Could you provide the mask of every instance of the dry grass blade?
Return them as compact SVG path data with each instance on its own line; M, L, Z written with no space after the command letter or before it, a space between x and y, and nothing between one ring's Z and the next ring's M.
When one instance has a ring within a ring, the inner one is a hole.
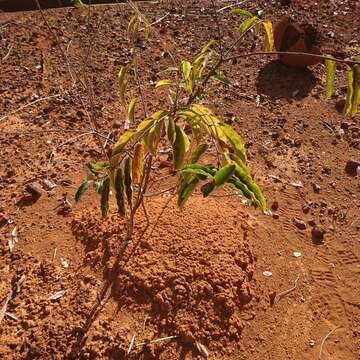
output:
M319 354L318 360L321 360L322 353L324 344L325 342L331 335L333 333L342 326L339 326L341 325L337 326L328 333L323 339L321 343Z
M277 304L281 299L283 297L296 289L298 280L299 280L299 276L295 279L294 284L294 286L289 289L282 292L276 295L274 299L274 304Z
M7 308L8 304L12 298L13 296L13 290L10 290L7 295L3 305L0 311L0 324L3 319L6 313Z
M12 253L15 245L18 241L17 232L17 227L15 227L12 231L9 238L8 243L10 253Z
M130 353L132 350L134 346L136 334L134 332L134 334L130 342L127 354L131 354Z
M9 317L14 320L19 321L19 318L15 315L9 312L5 312L5 315Z

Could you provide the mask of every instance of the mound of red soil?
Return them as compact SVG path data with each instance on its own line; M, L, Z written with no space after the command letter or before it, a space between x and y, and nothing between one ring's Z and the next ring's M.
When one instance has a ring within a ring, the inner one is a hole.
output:
M114 280L113 295L121 308L126 307L136 312L145 306L148 310L148 321L158 333L179 335L182 342L194 343L198 341L212 348L224 348L229 342L238 340L245 323L242 317L242 311L250 309L254 295L251 289L255 258L247 242L246 213L241 211L241 204L238 200L238 208L226 209L215 199L200 201L191 200L184 210L177 209L175 201L166 209L159 222L154 228L150 237L146 236L136 244L136 239L127 251L133 252L131 259L128 263L120 260L120 271ZM97 215L85 214L79 219L74 221L74 230L92 250L93 260L103 258L105 252L109 253L109 246L115 248L115 243L119 244L119 219L115 215L100 226ZM167 199L161 199L151 203L148 211L156 218L160 213ZM113 255L108 256L108 264L112 263ZM174 222L175 218L183 220Z

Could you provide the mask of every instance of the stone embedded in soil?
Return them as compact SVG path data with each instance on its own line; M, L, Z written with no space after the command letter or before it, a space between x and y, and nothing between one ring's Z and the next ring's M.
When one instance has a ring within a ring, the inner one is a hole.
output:
M42 193L42 189L40 185L36 182L34 182L27 184L25 187L25 189L32 197L37 198L41 197Z
M358 172L358 168L360 168L360 162L352 159L351 159L347 161L345 168L346 173L351 176L356 176Z
M4 213L0 213L0 228L4 226L8 223L9 219L8 218Z
M320 226L314 226L312 230L312 238L315 243L322 243L324 240L324 236L326 232L325 229Z
M293 221L294 225L299 229L301 230L305 230L306 228L307 227L305 222L300 219L296 218L294 218Z
M319 193L321 189L320 185L316 184L317 183L312 183L313 190L315 193Z

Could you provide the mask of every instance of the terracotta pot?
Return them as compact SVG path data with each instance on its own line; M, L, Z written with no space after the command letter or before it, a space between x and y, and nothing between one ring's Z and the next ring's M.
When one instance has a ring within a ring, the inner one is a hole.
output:
M301 52L310 53L307 55L290 55L292 54L278 55L281 62L287 65L297 67L304 67L317 64L323 60L310 55L311 54L320 55L320 48L313 43L313 41L305 31L289 17L283 17L275 27L274 32L274 44L277 51L296 52Z

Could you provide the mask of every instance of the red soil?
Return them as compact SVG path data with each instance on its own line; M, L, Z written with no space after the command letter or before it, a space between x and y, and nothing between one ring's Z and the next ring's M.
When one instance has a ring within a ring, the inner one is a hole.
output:
M102 154L91 135L72 139L88 126L86 113L78 95L85 97L83 90L75 91L67 66L39 13L34 13L0 14L0 60L0 117L40 97L62 94L36 104L0 120L0 237L0 310L5 309L6 295L13 291L0 327L0 353L4 359L201 359L196 341L207 347L211 359L317 359L321 351L323 360L356 360L360 353L360 322L359 174L344 171L348 160L360 161L360 130L358 118L346 119L337 111L344 97L344 79L340 76L335 98L327 103L322 99L325 80L323 64L319 64L310 69L292 69L266 58L255 58L239 61L226 68L227 75L236 85L231 88L214 88L209 106L242 134L249 148L250 166L274 213L273 217L261 215L258 210L243 206L240 198L221 191L208 199L195 195L181 211L167 192L145 199L151 222L147 230L144 214L138 215L134 241L123 251L121 247L124 225L111 204L111 214L107 220L100 220L97 195L89 193L79 205L74 206L73 195L83 177L82 166L86 161L101 159ZM119 110L114 84L116 70L129 57L124 31L131 12L120 5L99 7L92 14L90 44L85 21L71 9L48 11L46 15L77 73L83 74L80 55L83 46L92 48L85 71L94 83L94 108L101 133L116 139L123 125L123 114ZM217 36L216 26L212 30L211 2L140 3L141 10L153 21L171 12L157 27L159 33L141 53L142 83L160 79L156 73L171 64L165 52L171 50L179 58L189 58L208 38ZM319 30L323 46L339 53L348 46L358 47L360 7L354 2L338 3L293 1L288 7L255 0L250 9L264 8L268 17L275 22L285 14L314 25ZM220 17L223 40L228 41L236 36L238 17L224 15ZM152 110L162 103L151 85L145 85L145 96ZM312 241L316 225L326 230L324 242ZM171 177L163 183L155 183L149 191L156 194L174 181ZM15 226L18 240L10 254L8 241ZM168 168L155 168L154 177L170 174ZM169 336L175 338L141 346L142 342ZM296 288L274 302L274 297L293 287L297 278ZM29 194L27 184L32 184L39 197ZM134 334L136 343L128 356L127 351ZM53 157L49 162L50 152L59 145ZM48 298L62 290L57 300ZM61 128L66 132L43 132ZM333 333L322 344L323 338L334 329ZM264 271L271 271L272 277L263 276ZM48 180L57 185L50 190ZM167 159L165 154L154 166ZM169 200L168 208L162 213L163 206ZM217 9L225 5L216 1Z

